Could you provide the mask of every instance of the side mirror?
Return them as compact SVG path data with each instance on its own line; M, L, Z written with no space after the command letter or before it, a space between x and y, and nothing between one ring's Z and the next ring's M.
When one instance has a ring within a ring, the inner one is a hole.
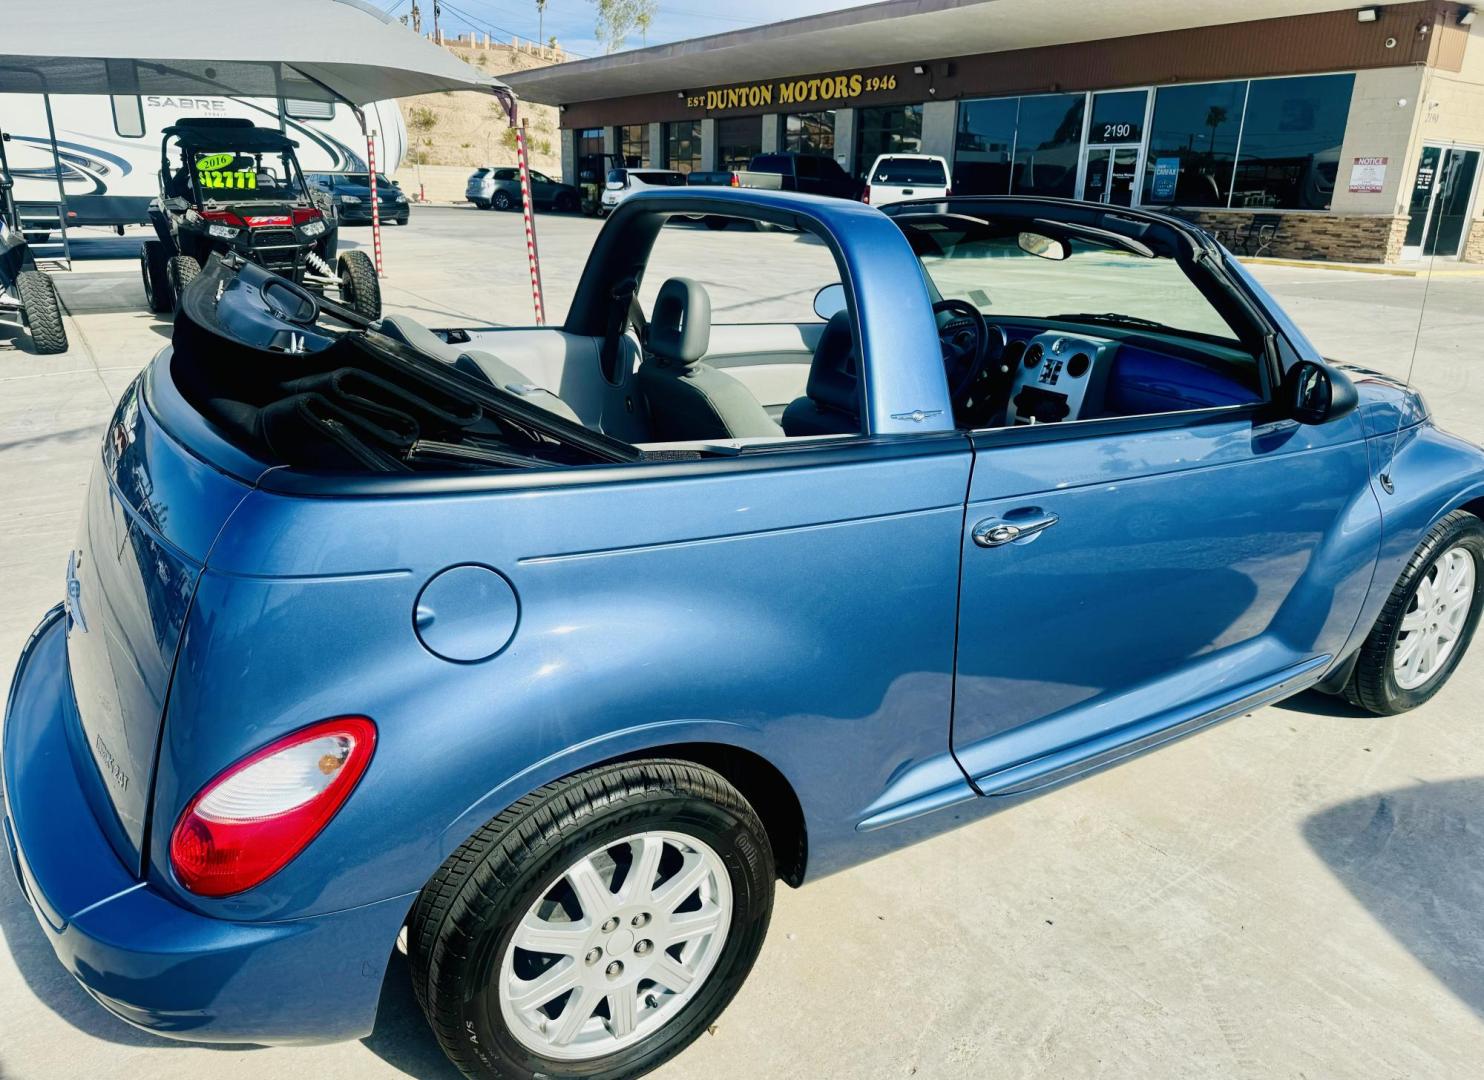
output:
M842 284L834 283L821 288L815 296L813 306L815 312L820 319L827 321L839 312L846 309L846 295Z
M1031 232L1020 232L1017 238L1019 248L1025 253L1053 261L1063 261L1069 258L1071 253L1070 248L1066 241Z
M1290 418L1302 424L1317 425L1336 419L1354 410L1358 403L1358 394L1353 384L1344 374L1312 361L1304 360L1294 365L1285 376L1283 387L1283 398Z

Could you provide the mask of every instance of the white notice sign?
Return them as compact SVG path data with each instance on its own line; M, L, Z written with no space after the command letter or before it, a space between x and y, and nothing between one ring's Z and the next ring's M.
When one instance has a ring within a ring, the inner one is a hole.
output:
M1350 174L1349 191L1353 193L1378 193L1383 191L1388 162L1388 157L1356 157Z

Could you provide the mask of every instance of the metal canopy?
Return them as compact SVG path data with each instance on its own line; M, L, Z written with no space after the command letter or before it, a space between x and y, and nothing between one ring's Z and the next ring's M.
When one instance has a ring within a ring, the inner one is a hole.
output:
M514 120L514 96L503 82L483 73L360 0L254 0L250 3L197 0L167 15L158 0L41 0L7 4L0 41L0 93L209 95L345 101L358 107L373 101L448 90L479 90L498 96Z

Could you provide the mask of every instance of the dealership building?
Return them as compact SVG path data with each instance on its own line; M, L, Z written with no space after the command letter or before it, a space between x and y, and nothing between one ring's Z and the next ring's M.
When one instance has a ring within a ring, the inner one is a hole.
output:
M1484 133L1484 19L1458 2L1338 3L1328 0L1111 0L1058 5L1043 0L890 0L882 3L512 74L507 80L524 99L560 106L564 177L594 179L615 162L689 171L744 168L757 153L792 152L827 156L862 178L880 153L926 152L949 160L954 194L1048 194L1175 210L1215 231L1230 244L1278 257L1398 263L1430 258L1484 261L1484 217L1479 196Z

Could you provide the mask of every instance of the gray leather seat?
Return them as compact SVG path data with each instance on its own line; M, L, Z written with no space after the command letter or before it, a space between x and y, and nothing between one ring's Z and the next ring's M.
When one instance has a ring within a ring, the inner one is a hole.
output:
M638 368L637 379L648 406L655 441L674 441L783 436L783 431L757 400L736 378L701 362L709 347L711 300L701 284L687 278L671 278L659 289L648 331L648 353Z
M784 432L791 437L859 433L861 429L859 414L858 357L852 325L848 311L839 311L829 320L816 346L806 386L806 394L787 405L781 419Z

